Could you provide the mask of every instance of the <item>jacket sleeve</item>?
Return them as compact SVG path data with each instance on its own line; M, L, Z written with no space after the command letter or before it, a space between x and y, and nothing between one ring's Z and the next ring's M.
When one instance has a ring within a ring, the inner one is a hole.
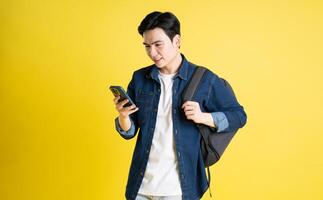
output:
M242 127L246 124L247 116L245 112L243 107L239 104L233 92L229 87L225 85L223 81L216 75L212 73L210 80L211 84L209 88L208 97L206 105L208 110L212 110L214 111L221 112L224 114L228 124L223 130L219 130L218 132L231 132L236 130Z

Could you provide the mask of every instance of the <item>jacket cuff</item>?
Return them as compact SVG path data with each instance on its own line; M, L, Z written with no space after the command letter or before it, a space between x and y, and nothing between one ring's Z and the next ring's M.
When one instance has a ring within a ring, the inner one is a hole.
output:
M131 126L129 130L128 131L124 131L121 127L119 123L118 116L115 120L115 127L116 129L121 135L129 138L134 136L135 130L134 124L133 123L131 119Z
M215 112L211 113L214 123L217 128L217 132L220 132L226 129L226 127L227 129L229 125L226 115L222 112Z

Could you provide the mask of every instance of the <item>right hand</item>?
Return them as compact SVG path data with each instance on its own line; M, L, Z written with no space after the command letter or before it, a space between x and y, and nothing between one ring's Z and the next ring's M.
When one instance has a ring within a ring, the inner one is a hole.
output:
M120 96L116 96L113 101L114 101L116 110L119 112L119 117L126 118L131 114L137 111L138 111L139 108L134 105L133 105L126 107L122 107L129 101L126 99L120 102L118 102L120 98Z

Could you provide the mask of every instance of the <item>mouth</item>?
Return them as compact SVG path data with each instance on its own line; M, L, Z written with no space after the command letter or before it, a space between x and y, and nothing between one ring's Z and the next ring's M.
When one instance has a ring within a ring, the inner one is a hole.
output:
M156 63L162 60L162 58L158 59L154 59L152 60Z

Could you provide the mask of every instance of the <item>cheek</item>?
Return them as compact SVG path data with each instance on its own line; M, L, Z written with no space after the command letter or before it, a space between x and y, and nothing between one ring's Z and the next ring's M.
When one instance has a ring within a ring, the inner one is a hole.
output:
M165 52L167 59L171 59L169 60L173 59L176 54L176 50L172 48L170 48Z
M170 47L166 47L166 45L163 49L162 47L159 52L160 52L160 53L163 57L164 58L166 59L172 57L172 56L174 53L174 49Z

